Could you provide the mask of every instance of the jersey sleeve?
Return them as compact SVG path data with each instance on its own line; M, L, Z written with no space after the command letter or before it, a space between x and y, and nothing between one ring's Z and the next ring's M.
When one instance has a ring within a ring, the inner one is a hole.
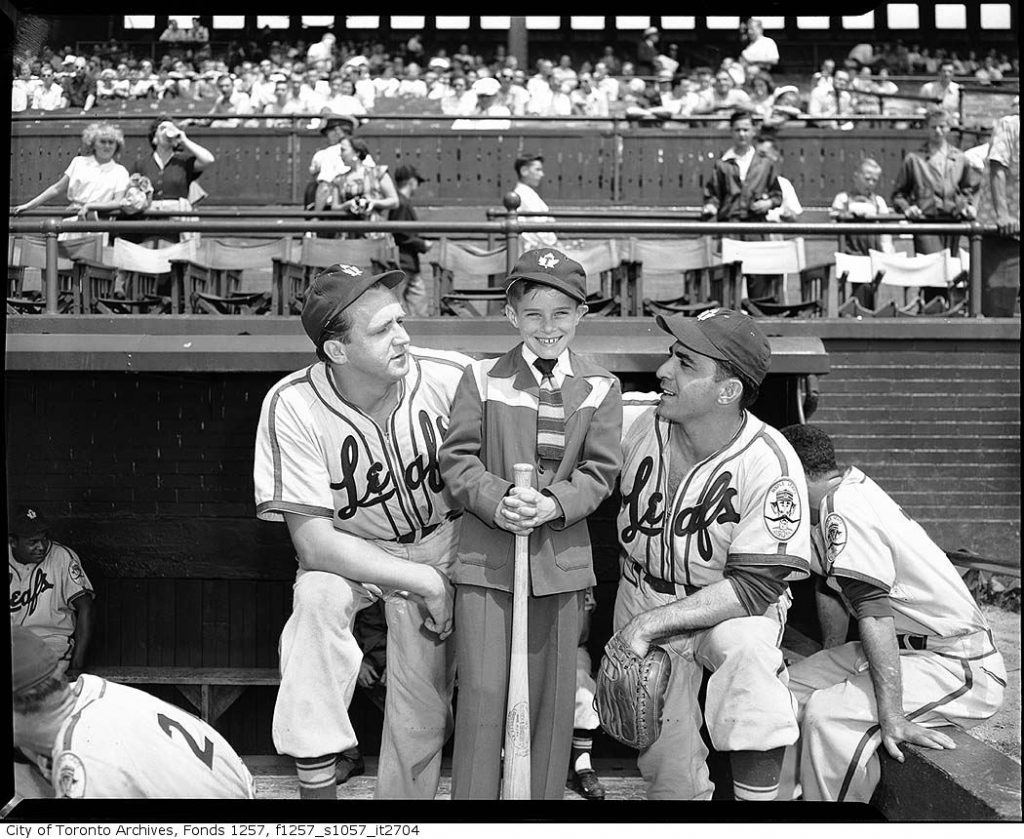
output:
M764 452L748 464L741 483L738 512L740 519L735 528L725 568L768 566L781 566L789 569L788 582L806 578L810 572L810 532L806 483L802 468L792 450L783 447L785 441L766 436Z
M62 559L61 579L62 593L62 601L69 604L79 597L85 595L94 596L94 589L86 574L79 558L76 553L69 548L65 548L65 553Z
M622 437L624 441L632 425L647 411L657 406L661 400L658 392L627 392L622 394Z
M255 498L258 518L268 521L283 521L285 512L334 519L333 498L330 489L331 479L320 440L313 431L311 422L299 400L289 398L281 388L274 388L264 400L258 427L254 464Z
M831 575L862 581L889 593L895 581L895 559L892 547L885 535L884 524L876 521L876 511L852 488L841 486L827 498L824 513L819 525L826 553L825 559Z

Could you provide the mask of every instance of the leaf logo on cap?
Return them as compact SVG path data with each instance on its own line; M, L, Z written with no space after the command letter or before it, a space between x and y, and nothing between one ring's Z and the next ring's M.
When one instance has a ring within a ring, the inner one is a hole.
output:
M559 261L550 251L538 259L538 265L545 268L550 269L557 265Z
M697 317L697 321L703 321L713 317L721 311L720 308L714 308L701 313Z
M339 271L347 274L354 277L357 276L361 276L363 272L360 268L350 265L339 265Z
M35 519L37 516L37 512L32 509L28 509L25 514L28 519Z

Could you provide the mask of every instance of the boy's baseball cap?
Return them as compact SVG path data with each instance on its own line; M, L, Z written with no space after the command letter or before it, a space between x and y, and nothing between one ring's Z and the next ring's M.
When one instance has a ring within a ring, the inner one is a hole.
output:
M505 284L506 295L514 283L520 280L535 282L555 288L581 303L586 303L586 273L581 264L570 258L560 251L549 248L529 250L520 256L508 277Z
M655 320L660 328L671 335L685 347L701 355L717 360L729 362L759 386L769 370L771 349L767 338L752 318L745 314L731 309L717 308L702 313L695 318L680 314L665 317L658 315Z
M12 642L12 692L16 694L35 688L52 676L56 672L58 665L57 656L38 635L21 626L11 626Z
M9 533L19 538L28 538L48 532L50 528L50 522L42 512L36 507L28 505L19 505L15 510L9 524Z
M318 274L312 282L304 303L301 319L305 331L314 343L318 342L323 331L338 314L357 300L365 291L378 282L382 283L388 288L393 288L406 278L405 273L396 269L379 274L370 274L357 266L342 264L333 264Z

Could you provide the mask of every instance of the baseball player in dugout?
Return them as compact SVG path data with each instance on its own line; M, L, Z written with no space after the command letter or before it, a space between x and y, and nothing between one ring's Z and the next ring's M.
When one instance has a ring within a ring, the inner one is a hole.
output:
M831 801L869 802L880 777L879 746L902 763L901 741L936 749L956 748L952 738L932 728L951 724L967 729L995 715L1002 703L1006 671L986 620L943 550L870 478L854 466L839 468L830 436L817 426L803 425L782 429L803 464L807 478L814 553L811 566L819 585L817 602L825 649L792 665L789 685L799 705L801 737L798 747L788 749L783 778L784 797ZM860 641L846 643L849 615L855 616Z
M798 729L780 644L790 598L788 583L808 576L810 552L806 486L798 458L782 435L749 412L772 357L768 340L749 316L727 309L714 309L695 318L679 315L656 319L669 338L669 356L657 371L662 393L624 395L622 501L618 524L622 569L613 618L614 635L642 657L654 643L663 646L672 661L659 739L639 754L638 765L651 799L711 799L714 789L706 763L708 752L700 736L701 716L698 697L704 667L710 671L704 716L715 750L729 753L737 800L770 800L776 797L785 747L797 741Z
M97 798L177 798L254 799L253 777L225 739L204 721L142 691L84 673L71 685L63 678L55 652L38 635L21 627L12 627L12 685L16 792L24 797Z
M385 717L376 798L434 798L439 780L442 747L452 729L451 701L455 659L451 642L453 591L448 575L458 541L460 511L452 503L441 478L436 452L448 426L449 409L468 357L456 353L413 348L403 324L404 312L393 290L406 278L400 270L371 276L354 266L338 264L321 271L310 286L300 321L316 349L318 362L284 377L264 399L257 435L254 469L257 515L264 520L286 522L298 560L292 612L280 637L281 681L273 719L273 739L278 752L295 758L303 798L336 798L337 755L358 745L347 711L364 657L352 631L355 614L383 597L387 624Z
M531 799L563 799L573 738L577 656L587 588L595 584L587 518L612 492L620 465L621 396L618 379L570 350L578 323L586 313L586 273L581 265L554 248L525 251L506 280L506 315L523 340L501 357L473 362L463 374L452 408L451 425L440 454L441 470L454 498L466 509L455 574L457 586L455 605L459 690L452 774L452 799L497 799L501 778L501 755L511 650L513 559L517 534L529 535L528 645ZM535 464L533 487L513 487L513 464Z
M94 591L77 555L73 550L51 539L51 523L38 507L22 505L16 508L9 525L9 575L11 624L29 629L42 639L57 657L59 671L73 681L83 669L92 631Z

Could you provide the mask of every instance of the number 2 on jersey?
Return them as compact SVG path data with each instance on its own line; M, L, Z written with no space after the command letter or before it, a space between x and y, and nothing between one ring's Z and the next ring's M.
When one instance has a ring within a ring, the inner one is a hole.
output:
M168 717L163 714L157 713L157 721L161 728L168 737L172 737L172 728L179 731L194 755L210 769L213 770L214 744L208 738L204 738L205 742L202 751L194 738L179 722Z

